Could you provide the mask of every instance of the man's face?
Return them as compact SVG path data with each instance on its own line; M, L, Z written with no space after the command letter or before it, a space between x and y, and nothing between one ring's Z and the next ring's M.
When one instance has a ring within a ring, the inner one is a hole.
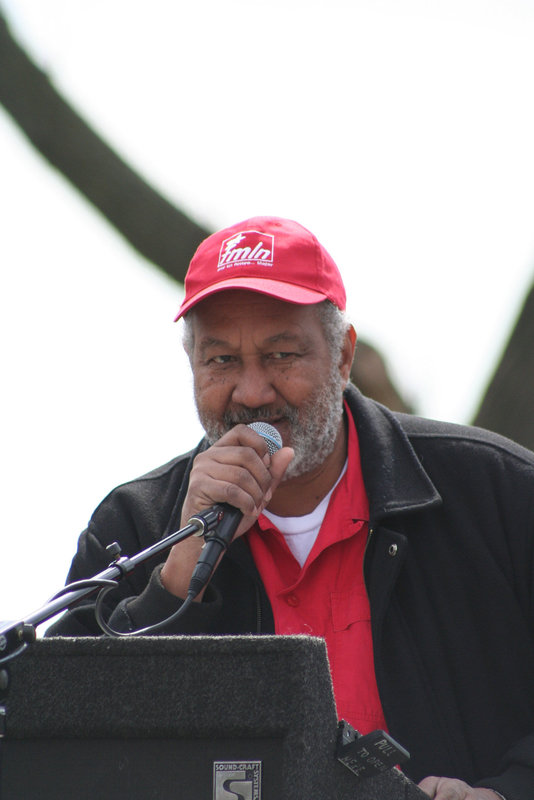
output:
M340 428L342 416L342 393L346 382L339 365L333 362L316 306L300 306L248 291L234 290L220 293L204 300L196 307L192 321L194 342L190 355L194 378L195 398L199 417L210 442L214 442L236 424L264 420L279 429L284 444L295 448L295 457L285 475L285 479L306 473L319 466L332 451Z

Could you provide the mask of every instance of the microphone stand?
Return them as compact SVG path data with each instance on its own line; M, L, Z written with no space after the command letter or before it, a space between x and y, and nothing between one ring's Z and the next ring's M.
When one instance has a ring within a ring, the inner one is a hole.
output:
M91 578L71 583L64 587L44 605L22 620L15 622L0 622L0 766L2 758L3 743L6 735L7 707L10 683L9 662L23 653L36 639L36 626L78 603L96 592L102 593L116 586L118 582L137 566L153 556L171 548L175 544L193 535L204 536L214 529L224 517L226 511L220 506L214 506L192 517L185 527L171 534L131 557L122 556L120 546L116 541L105 548L112 560L109 567ZM112 630L98 620L105 633ZM186 608L186 602L181 608Z
M44 605L24 619L16 622L0 623L0 697L8 676L3 675L3 665L23 652L36 638L36 626L69 608L98 591L113 587L137 566L153 556L170 548L175 544L193 535L204 536L215 528L224 515L222 507L214 506L192 517L185 527L171 534L131 557L121 555L120 546L115 541L106 548L112 560L108 568L89 579L76 582L66 586L56 594Z

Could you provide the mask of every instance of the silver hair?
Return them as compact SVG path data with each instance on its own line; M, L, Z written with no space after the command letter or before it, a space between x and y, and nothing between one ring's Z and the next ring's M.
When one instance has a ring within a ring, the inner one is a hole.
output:
M191 361L194 344L194 337L192 321L193 321L194 310L190 310L182 319L183 321L183 327L182 342L184 349Z
M342 311L329 300L326 300L318 304L318 311L325 338L330 351L333 362L337 364L343 348L347 332L350 328L350 324L347 319L345 313Z

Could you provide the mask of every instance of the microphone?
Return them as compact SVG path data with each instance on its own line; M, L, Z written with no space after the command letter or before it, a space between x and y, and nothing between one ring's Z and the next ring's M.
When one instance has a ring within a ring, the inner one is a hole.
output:
M227 549L234 536L243 515L240 510L226 503L221 503L212 507L218 514L218 519L215 530L206 540L192 575L188 592L188 597L195 598L208 583L221 553ZM282 439L277 429L265 422L252 422L248 426L257 432L266 441L270 456L282 447Z

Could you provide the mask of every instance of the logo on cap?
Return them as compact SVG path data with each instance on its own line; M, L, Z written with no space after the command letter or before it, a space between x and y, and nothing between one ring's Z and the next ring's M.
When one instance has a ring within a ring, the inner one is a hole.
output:
M243 265L254 263L260 263L266 266L272 266L274 254L274 235L253 231L243 231L235 234L223 241L220 249L217 270L222 270L237 264Z

